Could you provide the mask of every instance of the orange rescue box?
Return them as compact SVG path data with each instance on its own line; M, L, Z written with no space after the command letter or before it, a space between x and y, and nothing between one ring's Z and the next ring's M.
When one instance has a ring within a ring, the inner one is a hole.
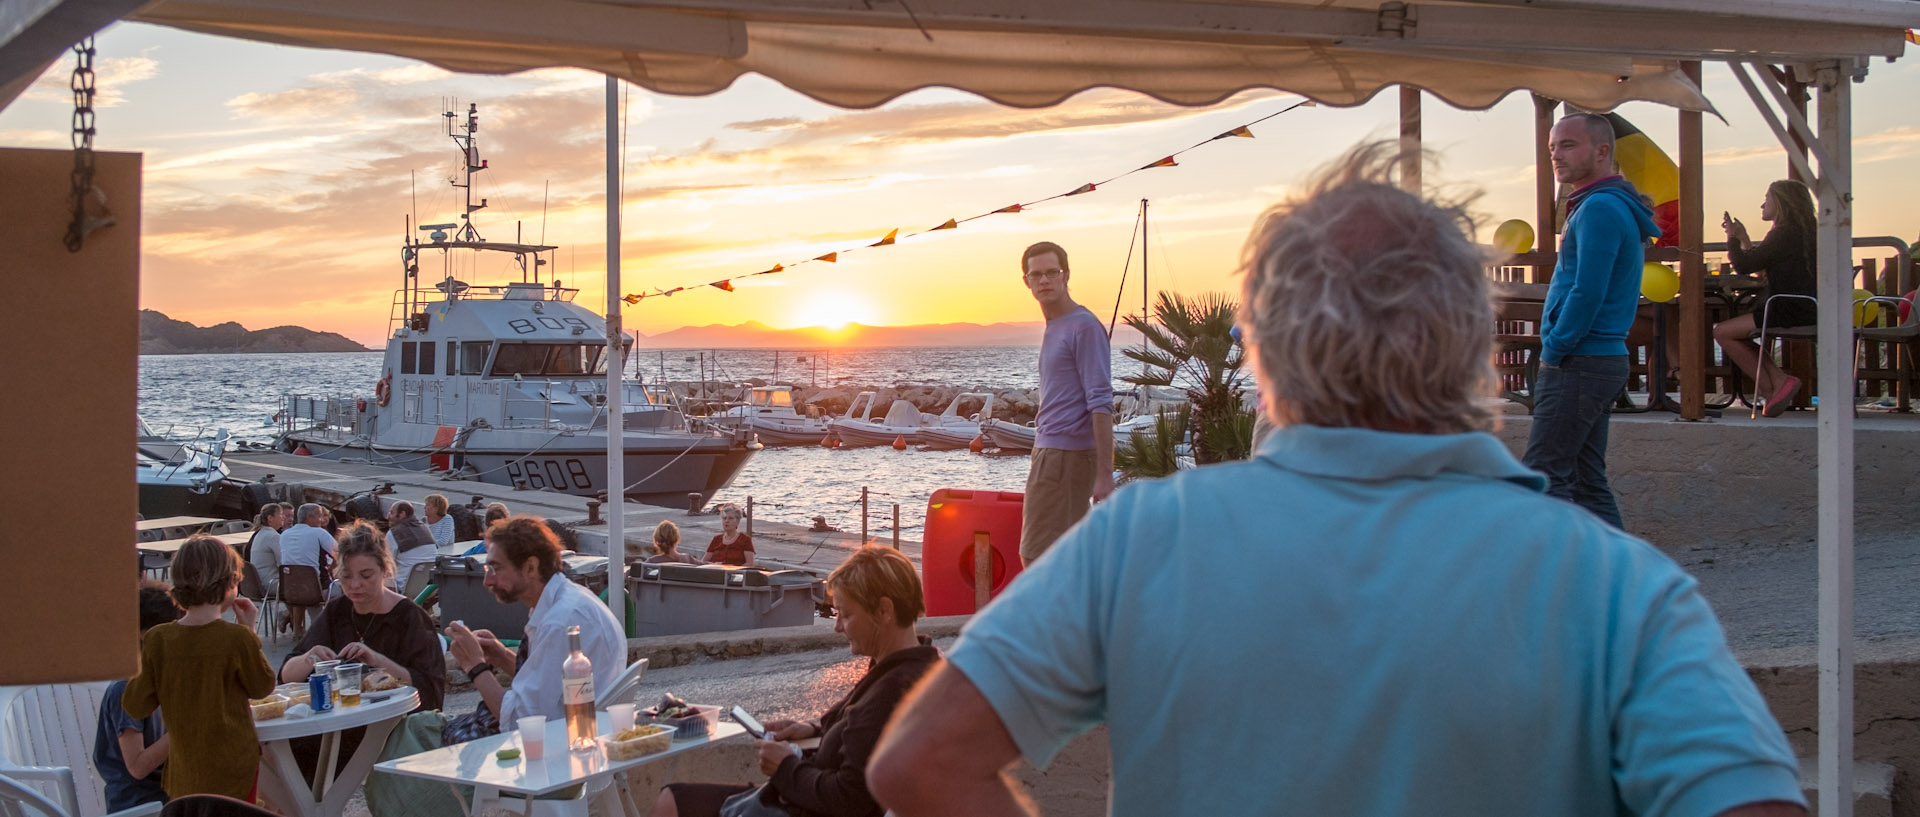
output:
M1024 495L1020 493L943 488L935 491L929 499L922 552L922 580L928 616L971 614L977 610L976 571L986 573L987 599L997 595L1022 571L1019 549ZM977 559L976 541L986 545L978 551L987 555L983 563Z

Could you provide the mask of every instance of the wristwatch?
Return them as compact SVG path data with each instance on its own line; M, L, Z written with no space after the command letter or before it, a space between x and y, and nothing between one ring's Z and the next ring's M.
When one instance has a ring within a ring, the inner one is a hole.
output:
M482 674L491 673L494 669L492 665L485 661L483 661L470 668L465 669L464 671L472 682L477 682L477 680Z

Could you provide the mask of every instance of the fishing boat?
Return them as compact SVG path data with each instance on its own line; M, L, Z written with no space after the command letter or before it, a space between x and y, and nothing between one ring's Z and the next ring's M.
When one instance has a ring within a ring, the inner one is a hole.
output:
M138 428L135 463L139 513L149 519L183 515L204 516L213 509L216 499L215 485L230 474L223 457L230 438L228 430L175 425L157 431L142 418L137 418Z
M995 397L989 393L962 393L955 396L942 413L932 418L920 430L919 438L926 448L937 450L967 448L976 437L980 436L980 424L986 417L990 419ZM981 411L962 417L959 413L960 405L969 400L979 400L982 404Z
M1000 419L989 418L980 423L979 430L985 441L986 447L997 448L1004 452L1027 451L1035 447L1037 429L1031 424L1023 425Z
M608 434L621 434L626 497L642 502L685 507L690 493L706 499L729 485L758 447L749 431L730 429L693 430L683 412L641 383L621 380L621 417L609 419L607 366L624 358L625 348L610 355L604 318L573 302L579 291L541 276L556 246L485 240L471 218L487 201L473 202L472 175L489 169L475 142L477 106L469 105L463 125L454 110L445 112L447 132L461 151L463 172L451 183L466 192L466 206L456 223L417 225L427 241L409 230L402 249L402 286L393 297L382 374L367 395L286 394L275 447L292 453L418 470L440 470L459 478L581 495L606 494ZM479 284L456 277L456 271L504 268L521 280ZM437 259L443 269L422 275L422 264Z
M763 445L817 445L829 434L827 420L798 413L793 406L792 386L768 386L749 388L747 402L708 416L705 422L724 428L749 430Z

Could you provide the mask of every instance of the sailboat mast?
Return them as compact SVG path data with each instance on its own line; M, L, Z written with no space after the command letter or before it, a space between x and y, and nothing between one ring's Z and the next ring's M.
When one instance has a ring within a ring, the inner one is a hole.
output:
M1148 274L1148 225L1147 221L1148 207L1148 200L1144 197L1141 201L1140 223L1141 227L1142 270L1143 321L1148 319L1150 313L1149 308L1150 290Z

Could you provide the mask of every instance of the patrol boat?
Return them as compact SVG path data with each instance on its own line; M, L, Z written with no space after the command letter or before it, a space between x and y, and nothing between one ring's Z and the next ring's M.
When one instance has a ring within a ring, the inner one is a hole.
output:
M472 174L489 169L476 147L477 106L469 105L463 125L453 110L445 112L447 133L461 150L464 170L451 184L466 191L466 206L457 223L419 225L427 241L410 232L402 248L403 286L395 293L381 376L368 396L286 395L275 447L287 452L417 470L444 470L454 477L589 496L605 492L609 428L623 436L626 498L653 504L685 506L693 493L703 502L728 486L758 447L749 430L692 430L683 413L637 381L623 381L619 422L607 418L607 369L609 357L604 317L573 302L579 291L540 277L556 246L486 241L470 216L487 205L472 203ZM456 279L455 271L502 268L517 270L520 280L488 285ZM438 259L443 269L423 287L420 262ZM510 264L483 262L503 256Z

